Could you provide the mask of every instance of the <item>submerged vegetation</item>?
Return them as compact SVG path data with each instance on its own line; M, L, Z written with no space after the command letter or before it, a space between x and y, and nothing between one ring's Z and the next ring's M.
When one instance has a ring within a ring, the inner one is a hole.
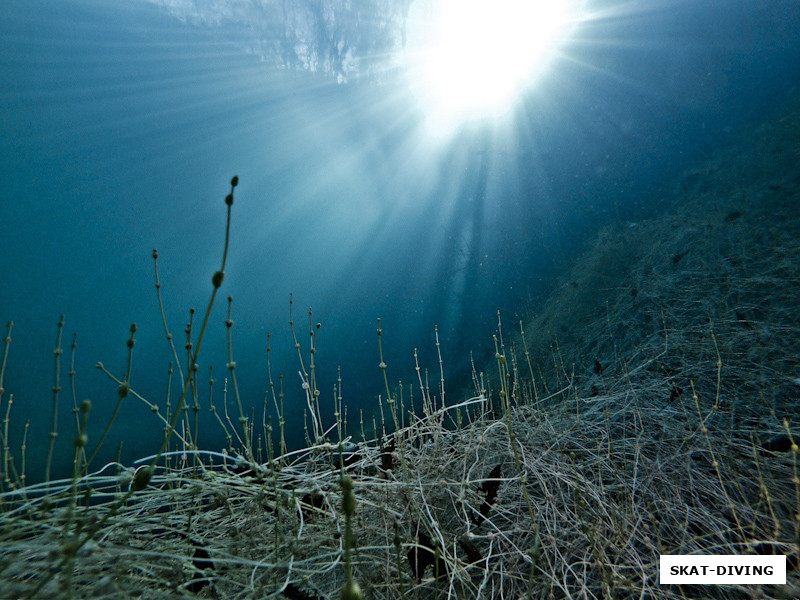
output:
M675 186L673 209L658 219L606 228L556 287L549 301L522 323L497 322L494 362L474 371L472 389L453 398L441 375L430 378L419 364L412 385L392 387L381 352L379 358L386 385L374 423L348 416L340 392L327 399L315 385L314 324L309 348L298 352L307 412L307 447L289 452L284 441L283 394L269 376L269 400L278 416L255 419L239 397L232 351L227 365L238 415L214 413L229 442L222 452L199 448L195 440L201 392L196 366L211 309L223 284L235 177L231 182L222 266L212 277L212 294L199 328L189 328L186 360L180 360L165 319L164 325L180 379L180 398L165 412L145 398L154 426L166 430L161 449L133 464L94 465L93 456L111 432L111 422L97 443L85 434L91 402L78 403L73 389L76 427L72 478L26 483L25 448L9 447L13 393L2 388L6 359L13 347L9 323L0 370L0 412L3 418L0 470L0 583L4 596L23 598L287 598L291 600L342 598L789 598L800 596L797 568L800 537L797 407L800 396L800 312L796 291L800 275L800 157L800 117L796 114L758 131L746 145L722 155ZM786 554L787 586L659 586L657 577L660 554ZM113 379L120 400L136 393L129 381L136 327L129 337L128 374ZM323 423L321 402L335 404L335 422ZM62 321L54 355L60 369ZM226 330L233 335L230 299Z

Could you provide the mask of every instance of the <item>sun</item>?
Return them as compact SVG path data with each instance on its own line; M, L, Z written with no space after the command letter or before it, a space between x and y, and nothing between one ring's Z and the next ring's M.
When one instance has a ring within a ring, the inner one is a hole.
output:
M570 31L579 20L582 2L578 0L425 0L412 4L407 25L407 39L409 83L429 121L439 126L457 124L466 120L498 117L505 113L524 89L543 72L560 44L569 37Z

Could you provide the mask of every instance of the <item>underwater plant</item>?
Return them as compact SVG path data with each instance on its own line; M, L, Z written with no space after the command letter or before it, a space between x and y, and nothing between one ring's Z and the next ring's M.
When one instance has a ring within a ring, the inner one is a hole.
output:
M236 178L226 198L225 242L206 311L191 332L186 361L181 361L163 318L182 390L174 407L162 413L155 401L138 398L165 435L157 451L130 464L93 465L99 446L112 436L114 415L97 442L86 433L92 402L76 405L71 477L32 483L25 480L25 449L9 445L13 397L3 386L13 324L9 323L0 362L1 465L0 490L0 591L13 598L285 598L292 600L383 598L664 598L796 597L800 588L797 571L800 534L796 405L800 309L795 301L800 215L779 200L735 206L742 216L733 219L722 193L692 198L674 213L623 231L605 232L565 277L541 312L508 336L498 315L494 360L483 369L473 366L472 386L445 394L442 358L432 376L417 360L411 382L393 385L382 347L390 338L378 321L378 360L384 383L370 435L362 412L355 427L338 389L329 400L313 381L314 325L307 357L298 349L301 397L311 424L305 447L289 451L285 441L284 390L268 377L279 432L273 431L273 415L263 414L260 433L239 392L232 350L227 359L235 416L208 405L226 438L226 448L201 448L197 442L198 358L225 275ZM661 554L787 555L787 585L748 588L660 586L657 579ZM136 328L130 327L127 372L120 378L100 366L116 387L118 400L138 395L129 378ZM326 400L335 406L333 422L326 422L319 407ZM154 255L156 289L163 314L157 251ZM232 302L229 297L225 332L233 336ZM675 264L675 250L691 246L691 254ZM748 245L747 257L729 243L732 238ZM775 214L786 236L776 236Z

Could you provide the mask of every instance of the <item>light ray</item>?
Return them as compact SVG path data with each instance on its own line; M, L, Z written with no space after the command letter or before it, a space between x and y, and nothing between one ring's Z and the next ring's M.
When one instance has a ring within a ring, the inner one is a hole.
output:
M502 117L508 112L521 92L542 74L561 43L569 38L570 31L579 20L582 3L575 0L437 0L413 5L409 18L409 34L408 53L410 85L430 123L435 129L450 130L464 121Z

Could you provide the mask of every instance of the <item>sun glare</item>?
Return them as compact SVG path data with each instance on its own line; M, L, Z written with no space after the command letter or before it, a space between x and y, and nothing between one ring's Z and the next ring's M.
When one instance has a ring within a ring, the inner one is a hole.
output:
M437 126L460 123L466 120L498 117L505 113L520 93L543 70L559 43L567 37L569 27L577 21L580 3L576 0L429 0L412 4L408 25L408 37L410 85L430 120Z

